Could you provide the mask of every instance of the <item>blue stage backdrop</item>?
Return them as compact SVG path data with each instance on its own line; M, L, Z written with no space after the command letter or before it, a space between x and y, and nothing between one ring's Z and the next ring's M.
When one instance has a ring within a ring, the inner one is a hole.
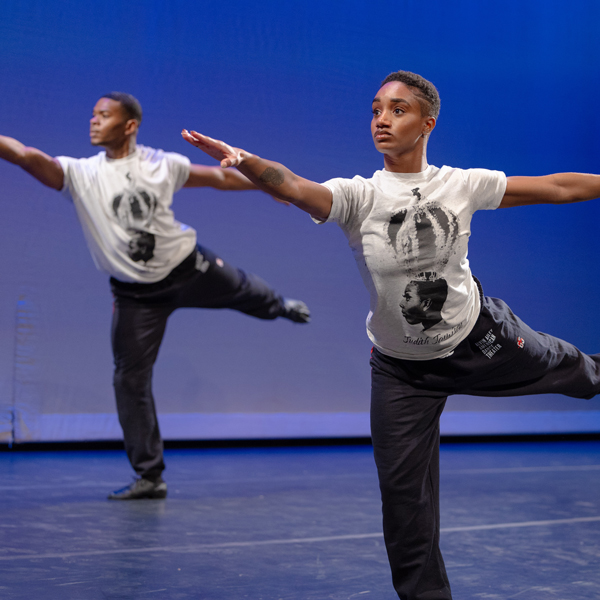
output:
M320 181L336 176L370 175L383 164L369 137L370 103L383 77L401 68L421 73L439 86L442 111L430 144L431 164L500 169L511 175L538 175L559 171L600 172L600 135L596 104L600 92L598 27L600 4L593 0L574 2L510 0L501 3L396 1L379 4L358 0L343 3L308 0L284 2L113 0L102 2L12 0L0 4L0 132L54 155L89 156L88 120L98 96L116 89L137 95L145 111L138 142L185 154L195 162L211 164L210 159L181 140L181 128L194 128L285 164L300 174ZM284 294L304 299L313 311L313 323L303 327L286 321L262 322L227 311L178 311L171 319L155 372L155 392L164 436L171 439L270 438L368 435L369 344L363 327L369 302L343 234L333 225L315 226L303 212L277 204L259 192L225 193L209 190L182 190L175 197L175 216L197 229L200 241L233 263L261 275ZM106 439L120 438L113 402L109 337L111 299L106 275L95 270L71 205L58 193L45 188L12 165L0 164L1 219L0 224L0 440L6 441ZM479 213L474 218L470 252L471 266L489 295L503 297L530 326L570 340L587 352L600 351L598 240L600 201L560 207L542 206ZM600 404L554 396L511 399L451 398L444 416L443 432L456 434L600 431Z

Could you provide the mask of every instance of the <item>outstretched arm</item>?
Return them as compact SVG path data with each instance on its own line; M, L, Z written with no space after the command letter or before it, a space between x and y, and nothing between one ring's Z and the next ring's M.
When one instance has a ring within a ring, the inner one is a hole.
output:
M600 175L577 173L560 173L551 175L536 177L508 177L507 182L507 188L500 205L501 208L545 203L552 204L572 203L594 199L600 197Z
M220 162L223 169L234 166L244 175L259 188L278 199L292 204L319 219L326 219L331 211L332 201L332 192L327 188L317 183L298 176L282 165L278 163L264 159L240 149L231 147L223 142L208 137L193 131L184 130L181 135L189 142Z
M16 139L4 136L0 136L0 158L19 166L34 177L43 184L57 190L61 190L64 183L64 172L59 162L54 158L35 148L27 147Z
M210 187L221 190L233 190L237 191L244 190L254 190L259 189L249 179L236 170L233 169L225 170L219 167L212 167L201 165L191 164L189 178L183 187Z

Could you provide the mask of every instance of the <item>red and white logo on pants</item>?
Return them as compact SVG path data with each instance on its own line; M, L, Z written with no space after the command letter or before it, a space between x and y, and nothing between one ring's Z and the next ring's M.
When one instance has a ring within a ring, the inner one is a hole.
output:
M519 337L517 341L517 346L518 344L519 348L523 348L525 344L525 340L521 337Z

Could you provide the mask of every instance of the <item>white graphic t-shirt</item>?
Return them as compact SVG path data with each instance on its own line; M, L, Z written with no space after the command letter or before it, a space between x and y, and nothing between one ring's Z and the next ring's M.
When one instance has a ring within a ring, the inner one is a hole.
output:
M367 332L375 347L386 355L407 360L427 360L447 356L469 333L477 320L480 308L479 292L470 272L467 254L471 217L476 210L498 208L506 189L506 176L502 172L479 169L464 170L455 168L429 166L424 172L405 174L379 170L369 179L357 176L352 179L335 178L324 183L333 193L333 206L327 221L337 222L346 235L371 299L370 311L367 318Z
M120 281L129 282L152 283L163 279L192 252L196 243L195 230L175 220L171 207L174 193L184 185L189 178L190 160L184 156L139 145L132 154L123 159L109 159L104 151L90 158L77 159L61 156L57 158L64 171L63 193L73 201L89 247L97 267Z

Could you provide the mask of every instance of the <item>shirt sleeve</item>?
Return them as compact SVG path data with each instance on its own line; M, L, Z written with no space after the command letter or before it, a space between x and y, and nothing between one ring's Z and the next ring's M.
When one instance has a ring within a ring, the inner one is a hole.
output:
M81 169L80 160L71 157L59 156L55 158L61 166L64 174L63 186L60 193L71 202L77 193L77 189L81 188L83 184L83 174Z
M331 211L327 219L323 220L317 219L313 217L313 221L319 224L327 222L335 222L341 225L348 224L356 214L360 205L361 200L364 196L364 187L361 183L361 178L357 176L352 179L336 178L327 181L321 184L328 188L332 193L332 206Z
M174 186L174 192L176 192L183 187L189 178L191 161L188 157L177 153L168 152L164 153L169 165L170 171Z
M466 175L469 194L474 204L474 210L492 210L498 208L506 191L507 181L506 175L503 172L483 169L470 169L465 171Z

